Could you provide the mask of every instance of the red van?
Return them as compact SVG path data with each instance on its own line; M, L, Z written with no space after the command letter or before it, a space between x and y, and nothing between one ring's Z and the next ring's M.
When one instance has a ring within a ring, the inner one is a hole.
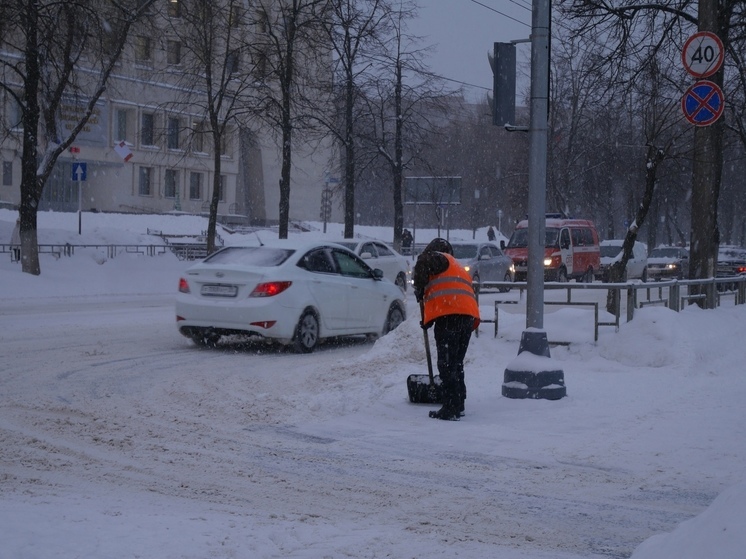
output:
M568 219L551 217L546 219L544 265L545 281L554 281L565 282L572 278L579 281L592 282L595 274L600 270L600 251L598 234L592 221L581 219ZM524 220L518 223L504 252L514 260L516 281L526 281L527 275L528 243L528 221Z

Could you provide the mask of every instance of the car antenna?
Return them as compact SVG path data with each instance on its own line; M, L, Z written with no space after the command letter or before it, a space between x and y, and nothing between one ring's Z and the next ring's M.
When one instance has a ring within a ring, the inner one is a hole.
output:
M259 236L257 231L255 231L255 234L259 242L260 246L264 246L264 244Z

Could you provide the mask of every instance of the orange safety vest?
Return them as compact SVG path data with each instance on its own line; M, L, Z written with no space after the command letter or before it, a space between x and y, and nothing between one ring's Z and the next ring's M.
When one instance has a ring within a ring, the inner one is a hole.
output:
M449 260L449 266L445 271L432 277L425 287L424 296L424 323L427 324L439 317L452 314L467 315L474 317L474 330L479 325L480 319L479 309L472 285L472 279L468 272L458 263L454 257L448 254L442 254Z

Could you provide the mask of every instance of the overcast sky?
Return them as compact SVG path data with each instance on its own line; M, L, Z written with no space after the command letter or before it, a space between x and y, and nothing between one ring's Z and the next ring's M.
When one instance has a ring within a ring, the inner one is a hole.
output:
M465 83L465 91L469 99L479 99L492 89L492 76L486 53L492 50L494 42L507 42L528 38L531 30L531 0L418 0L420 7L418 20L411 23L410 27L413 33L423 38L423 45L433 45L435 49L429 61L432 70L443 77ZM518 59L528 58L530 54L530 44L518 45Z

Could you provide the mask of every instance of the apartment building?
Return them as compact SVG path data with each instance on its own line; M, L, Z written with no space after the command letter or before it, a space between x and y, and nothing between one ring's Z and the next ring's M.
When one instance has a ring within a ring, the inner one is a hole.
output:
M215 150L201 100L195 100L194 89L185 92L182 77L185 49L176 31L180 15L179 0L161 0L156 17L151 18L151 26L134 29L120 60L93 114L69 151L60 157L43 193L40 210L86 211L208 214L215 181ZM243 224L271 225L278 222L281 152L270 132L255 123L232 124L227 127L219 149L219 221ZM290 220L318 220L322 191L327 185L330 146L321 145L305 150L303 146L294 147L290 207ZM3 133L0 139L0 158L2 162L2 179L0 183L0 204L11 206L20 203L21 147L20 111L12 96L5 93L1 96ZM62 132L71 130L80 119L85 106L72 98L61 107L58 119ZM18 53L2 48L0 58L18 58ZM7 71L0 77L12 86L14 77ZM236 71L240 71L240 60L236 60ZM78 163L85 163L85 175Z

